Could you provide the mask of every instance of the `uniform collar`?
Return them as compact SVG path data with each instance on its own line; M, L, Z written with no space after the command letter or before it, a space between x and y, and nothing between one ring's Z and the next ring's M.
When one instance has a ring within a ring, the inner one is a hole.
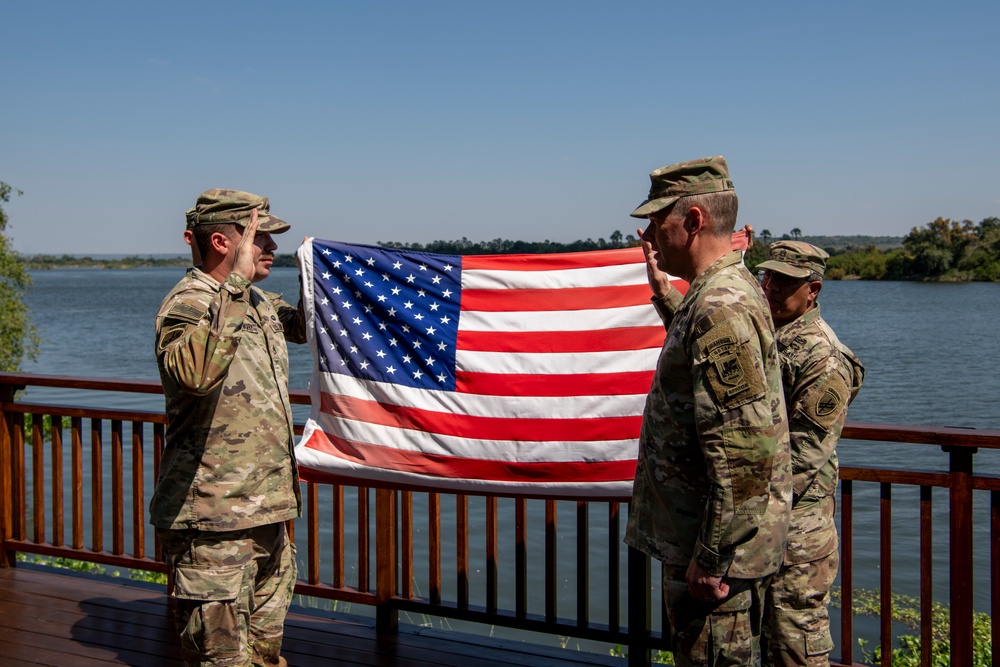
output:
M680 306L683 308L692 297L711 276L731 266L742 263L742 253L738 250L734 250L725 254L710 265L691 282L684 300Z
M785 335L797 332L805 328L820 317L820 306L817 302L814 307L799 317L785 325L777 329L777 333Z

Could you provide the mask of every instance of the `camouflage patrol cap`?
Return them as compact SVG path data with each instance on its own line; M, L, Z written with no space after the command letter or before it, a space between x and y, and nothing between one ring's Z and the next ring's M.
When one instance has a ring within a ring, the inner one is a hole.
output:
M194 211L194 221L188 223L191 227L203 224L235 224L245 227L250 221L253 209L258 210L259 231L273 233L282 233L289 229L290 225L269 212L269 198L242 191L216 188L205 191L198 197Z
M631 217L644 218L666 208L684 196L734 190L733 183L729 176L728 166L724 156L715 156L670 165L657 169L650 174L651 186L648 197L642 204L631 213Z
M773 242L769 247L769 259L757 265L756 269L773 271L797 278L806 278L813 272L822 278L825 272L826 262L830 255L820 248L808 243L797 241L783 241Z
M186 229L190 230L195 226L196 222L196 209L193 207L186 211L185 215L186 221Z

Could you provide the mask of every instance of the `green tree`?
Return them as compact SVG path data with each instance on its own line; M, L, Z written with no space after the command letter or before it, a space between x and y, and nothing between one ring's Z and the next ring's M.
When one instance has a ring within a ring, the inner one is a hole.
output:
M772 233L769 229L765 229L761 231L760 235L764 245L768 245L772 237Z
M975 226L969 221L960 222L940 217L922 228L915 228L904 238L903 245L913 258L911 268L917 276L938 277L956 268L968 257L978 244L978 238L975 232Z
M38 354L39 340L36 330L30 321L30 314L24 303L23 299L31 285L31 279L19 255L14 251L6 234L8 218L1 204L9 202L12 194L20 195L22 193L4 182L0 181L0 371L6 372L17 371L24 359L34 359Z
M792 238L796 239L800 238L802 234L801 229L796 227L790 230L790 235L791 233Z
M957 267L960 271L972 273L972 280L993 281L1000 281L1000 218L990 217L981 221L975 229L975 243L971 244L965 256L959 259Z
M751 272L756 272L757 265L767 260L769 255L768 247L766 243L759 242L755 242L751 248L744 254L744 263Z

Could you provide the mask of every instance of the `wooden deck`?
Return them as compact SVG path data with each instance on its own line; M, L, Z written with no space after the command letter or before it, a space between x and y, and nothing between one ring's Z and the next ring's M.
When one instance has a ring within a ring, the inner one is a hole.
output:
M49 665L53 667L104 667L115 665L138 667L176 667L181 663L165 594L160 591L141 586L24 567L0 569L0 665ZM292 612L287 618L283 653L291 667L346 665L390 667L557 667L574 665L623 665L625 660L432 630L402 628L390 639L378 640L373 626Z

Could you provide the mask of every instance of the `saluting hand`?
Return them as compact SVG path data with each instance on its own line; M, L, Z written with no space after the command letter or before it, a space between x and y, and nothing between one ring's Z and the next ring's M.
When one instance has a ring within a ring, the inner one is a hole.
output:
M233 271L253 282L256 272L256 254L255 237L259 223L257 209L253 209L250 220L243 231L243 235L237 246L236 257L234 262Z
M655 296L660 297L665 296L672 288L669 281L668 275L659 268L656 261L656 254L650 243L643 238L643 229L637 229L642 249L646 259L646 268L647 278L652 291Z

